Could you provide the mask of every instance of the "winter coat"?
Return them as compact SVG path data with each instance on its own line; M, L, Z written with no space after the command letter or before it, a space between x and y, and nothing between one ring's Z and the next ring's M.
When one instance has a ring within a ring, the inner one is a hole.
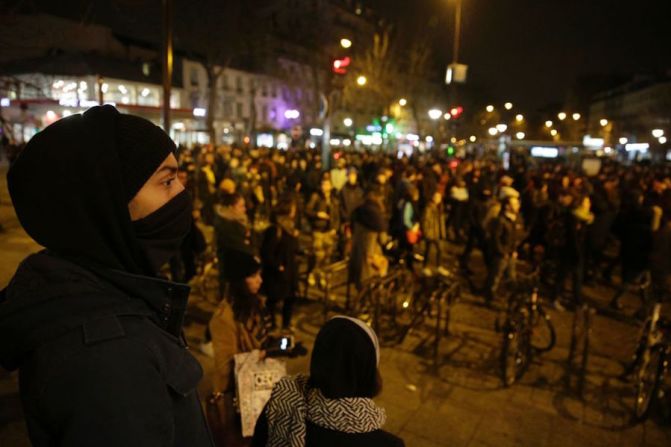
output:
M310 221L313 231L326 232L338 229L340 224L339 205L336 195L332 194L328 203L325 199L322 193L313 193L306 207L306 213ZM317 216L319 212L324 212L329 215L329 219L322 219Z
M524 239L524 227L521 216L517 216L515 221L511 220L505 213L491 222L491 228L489 232L490 237L489 242L489 247L491 251L491 255L495 257L504 257L512 255L517 249L520 244Z
M381 245L381 239L385 237L387 226L382 209L376 202L368 200L354 211L352 218L353 224L352 249L349 266L349 280L358 287L373 275L383 273L381 269L384 265L385 260Z
M423 218L421 224L423 235L426 239L435 241L440 240L444 240L446 237L446 220L442 208L442 204L437 205L431 201L425 209Z
M290 225L277 223L269 227L264 233L260 252L263 268L263 287L268 297L272 299L283 299L288 297L293 293L298 282L298 265L295 259L299 249L298 242L298 233Z
M43 251L24 260L0 300L0 363L6 369L19 371L20 393L29 435L33 446L73 445L120 446L124 445L213 446L197 393L197 386L202 376L201 366L189 352L182 334L182 326L189 290L185 285L109 269L86 268L47 251Z
M340 192L340 209L342 222L345 223L350 221L354 210L364 202L364 193L362 189L359 185L351 185L347 182Z

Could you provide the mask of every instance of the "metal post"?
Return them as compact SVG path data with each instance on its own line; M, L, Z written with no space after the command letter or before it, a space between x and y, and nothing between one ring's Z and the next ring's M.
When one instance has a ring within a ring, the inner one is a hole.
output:
M99 105L103 105L104 101L104 94L102 86L103 86L104 80L102 76L101 75L97 75L98 96L98 99Z
M170 109L171 87L173 64L173 0L163 0L163 90L163 127L167 134L170 130Z
M453 59L454 64L459 62L460 39L461 29L462 2L462 0L457 0L456 7L455 30L454 40Z

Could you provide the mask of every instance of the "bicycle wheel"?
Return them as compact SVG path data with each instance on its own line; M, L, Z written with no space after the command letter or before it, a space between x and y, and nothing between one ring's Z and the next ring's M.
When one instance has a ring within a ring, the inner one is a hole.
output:
M650 350L648 359L644 359L638 372L637 379L638 379L635 406L635 418L639 421L646 419L648 415L653 401L658 391L663 374L665 359L665 352L663 346L657 345Z
M532 345L535 350L539 352L546 352L552 349L556 343L556 332L554 326L551 321L550 318L540 306L537 308L537 313L533 323L532 334Z
M525 329L526 324L522 316L518 316L514 321L509 320L506 324L503 334L503 345L501 355L501 364L502 382L505 387L509 387L521 378L530 363L530 347L528 333Z

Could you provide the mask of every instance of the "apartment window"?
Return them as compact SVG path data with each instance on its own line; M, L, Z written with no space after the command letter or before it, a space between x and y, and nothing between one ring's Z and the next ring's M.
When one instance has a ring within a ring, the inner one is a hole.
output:
M238 93L242 93L243 91L243 85L242 78L241 76L237 76L236 79L236 89Z
M231 116L233 111L232 108L232 103L228 100L224 100L223 103L223 113L224 117L229 117Z
M241 102L237 102L236 105L236 117L239 118L243 118L243 105Z
M226 74L222 74L221 77L221 88L225 90L228 90L229 86L228 85L228 77Z
M271 94L273 98L277 98L277 86L275 84L271 84Z
M267 85L266 83L262 83L261 86L261 93L262 97L267 97L268 92L267 89Z
M198 75L198 71L197 67L192 67L190 73L190 78L191 86L196 86L199 84Z

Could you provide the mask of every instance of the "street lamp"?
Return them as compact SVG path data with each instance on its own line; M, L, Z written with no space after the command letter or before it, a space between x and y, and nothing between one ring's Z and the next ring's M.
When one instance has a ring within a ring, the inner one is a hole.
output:
M507 110L511 110L513 108L513 104L511 102L507 102L504 104L504 108Z
M498 124L496 127L496 129L497 131L502 133L506 131L508 126L505 124Z
M492 113L494 110L494 106L492 105L488 105L487 107L486 105L486 110L488 113Z
M348 117L343 120L343 124L347 127L351 127L353 123L353 121L352 119Z
M518 122L522 122L524 120L524 116L521 114L517 114L516 117L516 121Z
M367 81L367 78L363 75L359 75L356 81L359 86L363 86L366 85Z
M553 122L551 120L547 120L545 123L545 125L547 128L551 128L553 126Z
M658 138L664 136L664 130L660 129L655 129L651 131L653 132L652 133L653 137Z
M490 128L488 130L489 135L494 136L496 136L498 132L498 130L494 127Z
M628 138L624 137L622 137L619 139L619 143L622 145L624 145L628 143Z
M436 120L440 118L443 114L443 113L441 110L437 109L433 108L435 109L430 109L428 112L429 117L433 120Z
M553 137L556 136L557 136L558 132L556 129L552 129L551 132L550 132Z
M581 116L581 114L579 113L574 113L572 116L573 120L576 121L580 120Z
M608 120L604 118L600 120L600 124L602 127L606 127L608 124Z
M470 136L469 140L472 142L475 142L477 139L477 137L473 135L474 136Z
M401 98L399 101L399 105L402 107L406 106L407 102L408 101L404 98Z
M567 117L567 114L563 112L560 112L558 115L558 117L560 121L564 121Z
M661 145L666 144L667 140L668 139L664 136L660 136L658 140Z
M346 38L342 38L340 41L340 43L341 47L347 49L351 47L352 46L352 42L351 40Z
M445 120L449 120L453 117L452 116L451 114L446 112L443 116L443 117Z
M516 138L519 140L523 140L525 137L525 133L523 132L517 132L516 134Z

